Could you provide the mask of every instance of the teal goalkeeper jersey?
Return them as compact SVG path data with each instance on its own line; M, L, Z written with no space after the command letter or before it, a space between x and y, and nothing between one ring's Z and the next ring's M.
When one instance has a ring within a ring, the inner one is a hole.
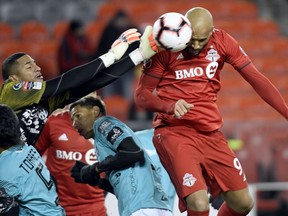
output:
M139 209L150 208L156 208L170 210L171 212L167 195L162 188L160 176L161 177L152 161L146 153L144 153L145 157L145 162L137 162L131 167L123 170L107 172L106 174L114 190L114 193L118 200L118 209L121 216L128 216ZM122 122L115 118L110 116L105 116L96 120L94 124L95 138L95 148L98 160L100 162L110 155L114 156L117 152L117 149L122 140L128 137L132 137L137 145L141 146L140 141L132 130Z
M164 190L168 196L169 204L171 209L173 210L175 197L176 197L176 192L174 187L168 174L163 166L160 161L159 157L152 141L152 140L154 133L154 129L149 129L145 130L137 131L135 133L140 140L141 141L141 145L140 147L144 149L150 158L153 162L155 166L157 171L160 173L161 177L161 182Z
M43 160L34 147L26 145L16 145L1 153L0 156L0 189L2 197L7 197L7 200L13 196L19 203L19 216L46 216L50 215L57 216L62 216L66 215L64 209L58 205L58 198L55 185Z

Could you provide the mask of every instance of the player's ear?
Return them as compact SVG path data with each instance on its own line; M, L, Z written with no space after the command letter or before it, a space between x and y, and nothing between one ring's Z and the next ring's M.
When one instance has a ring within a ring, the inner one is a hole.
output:
M19 79L17 75L13 74L9 76L9 80L14 81L19 81Z
M100 113L100 108L98 106L94 106L93 109L93 113L95 117L95 118L99 117Z

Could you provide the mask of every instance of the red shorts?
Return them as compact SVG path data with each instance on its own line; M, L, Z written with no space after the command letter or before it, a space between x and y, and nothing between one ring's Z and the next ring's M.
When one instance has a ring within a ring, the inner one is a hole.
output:
M231 190L240 190L248 187L245 175L240 163L235 154L230 148L222 132L218 131L204 134L195 131L195 129L183 126L176 126L172 127L162 127L156 128L153 139L153 142L163 165L169 174L179 197L179 207L181 212L186 211L186 206L185 197L199 190L207 190L208 185L210 192L213 197L216 197L219 193Z

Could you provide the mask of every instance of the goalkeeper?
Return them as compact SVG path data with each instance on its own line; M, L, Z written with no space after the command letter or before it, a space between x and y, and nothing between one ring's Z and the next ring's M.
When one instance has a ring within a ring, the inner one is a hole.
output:
M20 122L22 140L29 145L35 144L49 114L58 108L64 107L65 105L75 101L91 92L101 88L112 82L146 59L148 59L158 51L151 35L152 31L152 26L147 26L141 39L140 34L136 29L130 29L126 31L113 43L112 47L107 53L88 63L74 68L63 74L53 79L44 82L41 72L41 68L37 65L32 57L25 53L15 53L5 59L2 65L2 75L4 82L0 89L0 103L8 105L16 112ZM139 48L124 56L130 44L140 40Z

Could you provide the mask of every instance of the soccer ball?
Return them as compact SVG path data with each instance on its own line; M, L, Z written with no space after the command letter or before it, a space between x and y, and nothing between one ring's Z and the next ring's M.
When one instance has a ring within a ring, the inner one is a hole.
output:
M192 32L192 30L191 25L189 21L186 17L179 13L174 12L170 12L162 15L156 20L153 26L153 36L157 46L173 52L177 52L182 50L186 48L191 38Z

